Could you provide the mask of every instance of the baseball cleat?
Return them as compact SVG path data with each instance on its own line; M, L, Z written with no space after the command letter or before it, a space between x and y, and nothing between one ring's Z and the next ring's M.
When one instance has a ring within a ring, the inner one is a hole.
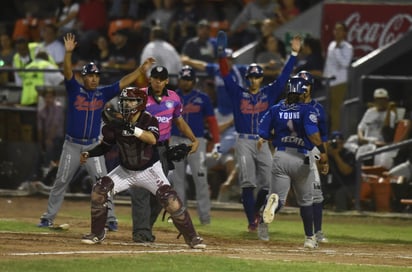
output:
M62 224L58 225L53 225L49 226L49 229L56 230L69 230L70 226L69 224Z
M318 244L316 240L315 236L307 236L305 239L304 244L304 248L313 249L317 248L318 246Z
M203 244L203 238L200 237L200 236L197 236L193 237L193 238L189 244L190 247L194 249L204 249L206 248L206 244Z
M102 234L99 236L96 235L92 233L84 235L82 238L81 242L85 244L96 244L100 243L105 239L106 235L106 231L104 230Z
M110 221L110 223L109 221L105 227L108 231L112 231L114 232L118 231L118 223L115 221Z
M319 243L327 243L329 242L325 235L324 235L322 231L317 231L315 234L316 241Z
M273 193L272 193L267 200L267 202L265 208L263 212L263 222L268 224L272 222L274 219L276 210L278 207L279 202L279 198L277 194Z
M40 223L36 226L39 227L43 228L45 227L49 227L53 226L53 222L48 220L49 219L41 219Z
M270 240L269 235L268 228L268 224L261 222L258 225L257 230L257 234L259 239L264 241L268 241Z

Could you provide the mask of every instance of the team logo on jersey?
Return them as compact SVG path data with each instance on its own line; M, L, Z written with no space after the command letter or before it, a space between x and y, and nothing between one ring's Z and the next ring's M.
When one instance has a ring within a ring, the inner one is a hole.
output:
M315 113L311 113L309 116L310 121L314 123L317 123L318 119Z
M172 101L166 101L166 103L165 104L168 109L175 107L174 106L174 102Z

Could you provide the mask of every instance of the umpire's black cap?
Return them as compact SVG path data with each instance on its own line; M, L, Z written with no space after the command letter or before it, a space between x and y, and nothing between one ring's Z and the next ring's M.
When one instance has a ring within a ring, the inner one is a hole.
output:
M156 66L152 68L150 75L150 77L157 78L163 80L167 79L168 77L168 70L163 66Z

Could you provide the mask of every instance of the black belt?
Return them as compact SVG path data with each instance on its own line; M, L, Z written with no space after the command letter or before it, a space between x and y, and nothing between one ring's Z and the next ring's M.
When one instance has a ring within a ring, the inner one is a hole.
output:
M74 138L68 135L65 135L65 139L70 142L83 145L89 145L98 142L99 139L97 138L88 139L84 139Z
M167 140L158 142L157 143L156 145L159 146L165 146L165 147L169 146L169 142L170 141Z

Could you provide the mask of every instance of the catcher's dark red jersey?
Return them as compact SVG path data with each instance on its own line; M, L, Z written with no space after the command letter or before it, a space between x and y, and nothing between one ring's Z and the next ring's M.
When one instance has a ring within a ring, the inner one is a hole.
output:
M103 139L103 143L110 145L117 144L119 148L120 164L125 168L131 170L143 170L153 165L157 161L160 159L156 148L153 146L142 141L133 135L128 134L121 128L115 128L106 124L102 129ZM152 132L157 140L159 137L159 131L157 119L147 112L143 112L137 121L137 122L133 125L142 129Z

